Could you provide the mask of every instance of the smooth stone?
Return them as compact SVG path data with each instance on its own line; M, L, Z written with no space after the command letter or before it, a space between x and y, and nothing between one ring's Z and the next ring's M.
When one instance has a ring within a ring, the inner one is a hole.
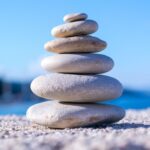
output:
M105 104L78 104L60 103L56 101L51 102L49 101L50 102L45 102L33 105L27 111L27 119L34 123L52 128L71 128L87 126L96 125L100 125L108 123L113 123L118 121L122 119L125 115L125 111L121 108L116 106Z
M83 13L74 13L72 14L68 14L64 16L63 20L66 22L72 22L82 20L86 20L88 16L87 14Z
M109 57L104 55L98 54L58 54L56 55L44 58L41 63L42 68L50 72L68 73L91 74L93 74L104 73L109 71L113 68L114 64L113 60Z
M101 51L106 48L107 44L106 42L98 38L91 36L77 36L73 37L63 38L53 40L48 42L44 45L44 48L48 51L54 52L57 53L78 53L93 52L97 52Z
M51 34L56 37L68 37L81 35L85 35L90 34L96 32L98 28L98 24L95 21L91 20L86 20L82 21L79 21L66 23L55 27L52 29Z
M40 76L33 80L31 84L31 89L37 96L48 99L53 99L65 102L94 102L106 100L109 100L117 98L121 95L123 90L122 86L119 81L111 77L106 76L102 75L79 75L69 74L54 73L46 75Z

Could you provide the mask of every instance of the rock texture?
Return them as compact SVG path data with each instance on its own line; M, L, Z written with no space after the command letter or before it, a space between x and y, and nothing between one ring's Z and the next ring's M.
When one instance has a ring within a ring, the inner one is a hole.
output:
M86 21L81 21L71 22L61 25L57 26L52 29L51 34L55 37L68 37L81 35L85 35L93 33L97 31L98 30L98 26L97 22L96 22L92 20L84 20Z
M52 101L54 102L45 102L33 105L28 111L27 114L27 118L33 122L38 124L47 126L51 128L70 128L87 126L95 124L108 123L112 123L118 121L123 118L125 114L124 110L116 106L111 105L99 104L78 104L60 103L56 101Z
M49 72L67 73L84 74L95 74L104 73L109 71L113 68L114 64L113 60L109 57L104 55L96 54L86 54L78 53L76 54L60 54L44 58L41 63L42 68L48 71Z
M44 46L44 48L48 51L54 52L57 53L82 53L93 52L97 52L102 51L105 47L106 49L106 45L107 45L105 41L103 41L98 38L90 36L75 36L73 37L63 38L57 39L47 42Z
M65 23L66 22L71 22L83 20L87 19L88 15L87 17L87 14L83 13L72 13L74 14L69 14L65 15L63 19Z
M114 99L118 97L122 94L123 89L122 86L119 81L111 77L106 76L102 75L78 75L68 74L52 73L54 74L50 74L38 77L32 81L31 88L32 92L41 97L48 99L52 99L61 101L66 102L93 102L107 100Z
M0 116L0 143L1 141L0 148L2 150L69 150L67 149L75 150L79 149L86 150L141 150L150 150L150 141L149 143L150 135L150 119L149 115L150 113L150 109L145 110L127 110L126 117L122 120L117 123L108 125L96 126L85 128L63 129L64 130L56 129L51 129L47 127L37 125L27 121L25 117L12 115L10 116Z

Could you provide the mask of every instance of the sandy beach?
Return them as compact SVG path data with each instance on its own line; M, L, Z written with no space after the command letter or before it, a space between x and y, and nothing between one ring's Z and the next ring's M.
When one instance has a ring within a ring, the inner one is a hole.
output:
M109 125L98 126L86 128L64 129L65 130L51 129L36 125L31 123L26 120L25 116L16 116L14 115L0 116L0 149L5 150L46 150L70 150L68 149L77 150L108 150L123 149L121 150L129 149L146 150L150 149L150 142L149 144L150 136L150 119L149 115L150 113L150 109L146 109L137 111L133 110L128 110L124 119L119 122L115 124Z

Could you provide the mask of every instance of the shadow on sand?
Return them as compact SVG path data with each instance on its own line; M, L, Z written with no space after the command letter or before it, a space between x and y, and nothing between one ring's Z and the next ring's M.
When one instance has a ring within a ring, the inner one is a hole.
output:
M101 125L89 126L87 127L96 129L100 128L104 128L108 127L112 128L116 130L125 129L132 129L139 128L143 128L147 129L150 128L150 124L138 123L120 123L118 124L107 124Z

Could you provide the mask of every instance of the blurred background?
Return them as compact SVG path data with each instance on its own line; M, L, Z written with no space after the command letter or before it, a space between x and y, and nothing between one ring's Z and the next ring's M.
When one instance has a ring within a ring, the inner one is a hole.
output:
M150 107L150 8L150 0L128 0L124 1L116 0L115 1L101 0L84 1L78 0L74 1L68 0L55 1L43 0L44 1L28 0L24 1L16 0L11 1L7 0L0 0L0 114L18 114L20 115L25 114L27 108L34 103L42 102L44 100L35 96L30 90L30 83L33 78L41 74L45 74L40 65L41 58L54 54L46 52L43 48L44 43L54 38L50 34L50 30L55 26L63 23L62 17L67 13L84 12L88 14L90 19L96 20L99 24L99 29L97 33L92 34L104 40L108 43L108 47L101 53L109 56L113 58L115 62L115 67L107 74L120 80L124 87L124 92L122 96L114 101L108 101L108 103L112 103L127 109L144 109Z

